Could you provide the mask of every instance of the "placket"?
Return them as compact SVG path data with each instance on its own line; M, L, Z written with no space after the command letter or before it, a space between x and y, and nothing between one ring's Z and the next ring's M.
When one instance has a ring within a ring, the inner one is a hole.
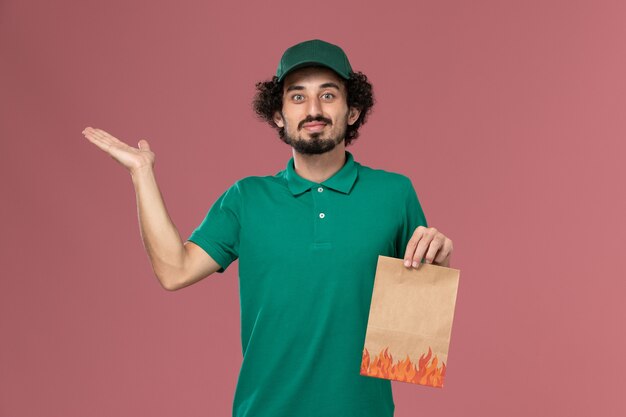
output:
M332 236L331 229L332 216L333 214L330 210L330 196L331 190L320 184L318 184L311 188L313 204L313 220L314 224L313 247L315 249L327 249L332 247L331 236Z

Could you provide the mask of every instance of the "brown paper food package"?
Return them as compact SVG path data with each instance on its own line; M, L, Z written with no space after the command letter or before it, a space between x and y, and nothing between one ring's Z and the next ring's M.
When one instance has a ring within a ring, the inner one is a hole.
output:
M361 375L442 388L445 376L449 345L460 273L457 269L422 263L418 268L408 268L404 266L404 260L380 255L378 259L360 372Z

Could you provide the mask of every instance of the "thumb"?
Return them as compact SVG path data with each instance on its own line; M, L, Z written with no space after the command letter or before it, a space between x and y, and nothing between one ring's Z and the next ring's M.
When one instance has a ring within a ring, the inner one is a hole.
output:
M140 150L150 150L150 147L148 143L145 139L140 139L138 143L138 146Z

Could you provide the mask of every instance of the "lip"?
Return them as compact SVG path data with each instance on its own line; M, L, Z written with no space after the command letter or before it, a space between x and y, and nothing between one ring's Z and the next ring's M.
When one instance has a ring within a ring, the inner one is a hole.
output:
M319 131L323 129L326 125L325 123L321 122L313 122L309 123L305 123L302 127L309 131Z

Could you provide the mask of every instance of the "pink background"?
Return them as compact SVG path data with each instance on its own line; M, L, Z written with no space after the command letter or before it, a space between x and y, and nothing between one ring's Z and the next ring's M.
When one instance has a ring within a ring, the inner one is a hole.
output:
M364 165L405 173L412 178L430 224L454 240L452 266L462 270L444 389L393 382L396 416L625 416L625 361L624 168L626 121L626 5L619 1L495 1L381 2L369 7L358 1L297 4L288 1L239 3L139 1L2 1L0 5L0 145L2 277L0 283L0 416L229 416L241 359L237 265L177 292L165 292L156 281L140 238L134 192L128 171L80 135L86 125L101 128L134 146L145 137L157 155L156 174L169 212L183 239L198 225L215 199L234 181L247 175L269 175L283 169L292 152L268 126L254 119L250 104L256 81L270 78L285 47L316 36L344 47L355 69L365 72L373 83L378 104L350 152Z

